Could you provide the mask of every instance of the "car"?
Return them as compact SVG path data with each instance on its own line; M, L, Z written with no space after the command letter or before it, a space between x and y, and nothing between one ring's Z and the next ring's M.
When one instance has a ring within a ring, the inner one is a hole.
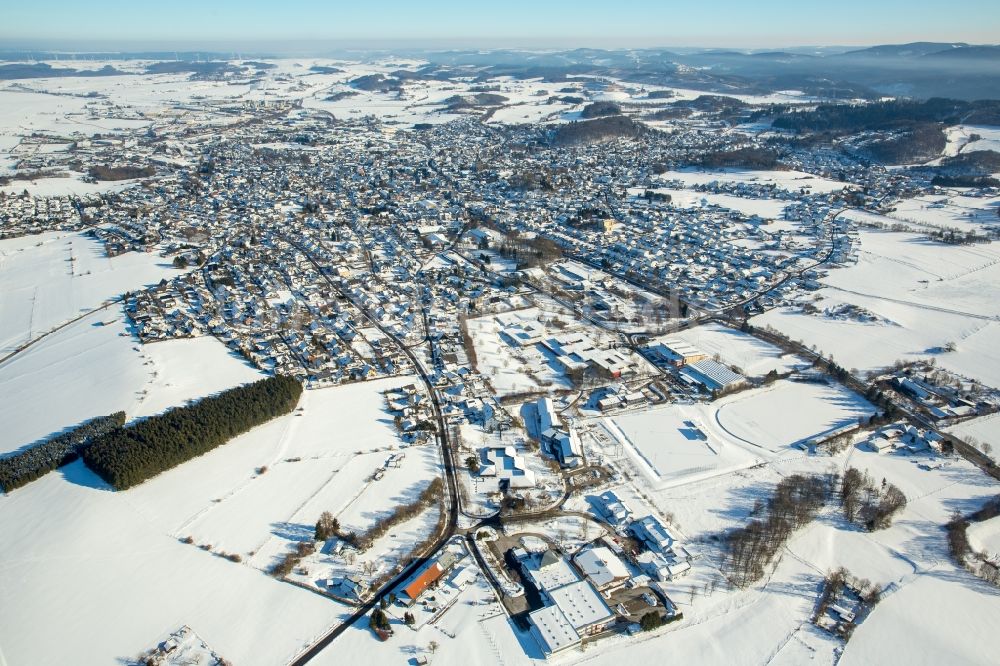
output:
M657 601L655 597L651 594L647 592L642 594L642 599L650 606L657 606Z

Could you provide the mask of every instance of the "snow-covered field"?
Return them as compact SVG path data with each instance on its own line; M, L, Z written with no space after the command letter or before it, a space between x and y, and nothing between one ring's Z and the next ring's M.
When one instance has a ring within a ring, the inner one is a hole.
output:
M992 351L1000 341L1000 304L994 296L1000 276L1000 250L991 245L954 246L932 242L917 234L874 231L862 231L858 264L832 270L821 282L830 286L816 293L820 300L813 302L820 309L844 303L857 305L879 316L884 322L872 323L803 314L796 308L780 308L754 318L754 325L770 325L793 338L815 346L847 368L869 371L889 366L896 361L935 357L941 366L967 377L978 379L991 386L1000 386L1000 358ZM949 343L956 345L956 352L944 352Z
M672 405L657 409L629 414L603 420L603 425L613 437L620 441L657 486L661 486L719 474L753 465L760 460L743 448L719 436L705 424L705 409L700 405L683 406Z
M860 397L838 386L812 383L800 383L782 380L760 390L750 391L736 396L719 407L715 415L716 424L733 437L752 445L774 452L780 452L796 444L857 423L860 418L865 418L874 413L874 408Z
M883 221L888 224L906 222L930 229L956 229L963 233L970 231L982 234L985 226L992 226L1000 222L997 212L1000 207L1000 197L973 197L962 194L926 195L903 200L897 203L894 210Z
M976 125L956 125L946 129L947 145L944 151L944 156L954 156L960 153L969 153L977 151L990 150L1000 152L1000 129L994 126Z
M369 478L398 441L380 391L413 379L397 379L305 393L299 412L283 417L127 492L112 492L79 461L0 499L0 521L5 527L0 585L19 604L4 604L0 612L0 647L8 663L106 663L135 654L162 633L188 623L218 652L237 663L283 663L326 628L338 622L348 610L336 603L267 577L262 571L292 542L303 539L322 510L335 511L352 530L364 527L441 472L436 449L426 446L407 449L403 464L374 484ZM213 353L245 369L215 341L201 338L148 346L161 380L148 387L150 412L168 403L208 391L222 377L234 381L240 375L210 359ZM27 422L72 421L62 414L70 400L45 410L29 411L26 397L18 405ZM66 377L101 371L97 354L91 368L80 368ZM215 555L224 552L241 554L243 563L233 563ZM42 638L58 626L64 640L47 641ZM100 612L92 612L94 599L101 598ZM195 545L182 544L181 537L194 537ZM256 644L267 635L266 646Z
M948 428L948 432L956 435L969 443L975 443L977 448L984 449L983 444L988 445L988 454L995 460L1000 459L1000 412L968 420Z
M332 602L274 580L246 566L232 563L181 542L162 530L161 513L173 513L175 504L197 493L206 504L205 485L224 492L225 478L215 477L210 485L193 479L239 462L240 449L233 447L220 452L212 466L197 461L150 483L135 503L129 494L112 492L79 461L0 499L0 521L4 526L4 538L0 544L0 580L6 601L0 607L0 648L7 664L50 663L102 664L130 657L147 647L161 634L185 624L195 628L217 651L237 663L284 663L311 638L339 620L345 609Z
M706 206L717 206L738 211L748 216L756 215L763 219L770 220L781 219L783 211L788 205L787 201L776 199L757 199L746 197L739 197L727 194L705 192L683 189L661 187L651 190L656 193L670 195L672 206L680 208L700 208ZM628 194L641 195L645 190L641 188L630 189Z
M662 181L679 180L687 187L715 182L774 184L782 189L793 191L807 188L816 193L839 191L849 186L848 184L797 171L725 169L713 170L696 169L692 168L665 172L658 177Z
M168 261L154 254L128 253L112 258L106 256L101 242L82 233L50 232L38 235L14 238L0 241L0 357L22 344L85 312L98 307L130 289L140 288L177 273Z
M872 407L859 396L837 386L801 383L780 380L763 388L741 392L710 404L670 405L600 420L600 426L623 447L653 489L660 490L726 474L753 466L776 455L787 455L792 445L857 422L859 418L872 414Z

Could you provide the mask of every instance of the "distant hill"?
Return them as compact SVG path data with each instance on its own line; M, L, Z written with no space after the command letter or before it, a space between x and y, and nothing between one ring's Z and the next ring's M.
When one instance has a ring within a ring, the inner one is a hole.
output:
M965 47L949 49L923 55L920 59L951 60L980 60L989 61L995 64L997 68L1000 68L1000 46L965 46Z
M581 112L581 118L586 119L591 119L605 116L620 115L622 111L621 107L617 104L607 101L598 101L587 105Z
M559 127L553 134L552 143L556 145L566 145L603 142L620 138L637 138L648 131L646 126L622 115L616 115L587 120L568 123Z
M443 100L448 110L458 111L459 110L501 106L510 100L507 97L496 93L476 93L478 94L464 96L455 95Z
M890 45L879 45L846 52L837 57L873 56L878 57L918 57L940 52L950 49L961 49L969 46L968 44L960 43L915 42L906 44Z
M382 74L371 74L355 78L349 82L351 86L361 90L372 92L386 92L400 90L402 86L402 82L396 78L387 77Z
M109 76L116 75L125 75L126 73L108 65L96 70L79 70L71 68L54 68L46 63L15 63L11 64L0 65L0 80L9 80L39 78L72 77Z

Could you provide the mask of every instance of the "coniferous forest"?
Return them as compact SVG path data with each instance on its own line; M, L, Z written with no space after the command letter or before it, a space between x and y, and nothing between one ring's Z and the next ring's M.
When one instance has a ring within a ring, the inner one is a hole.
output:
M29 448L14 455L0 459L0 487L5 492L9 492L39 478L50 471L77 459L83 449L98 437L124 425L126 418L125 412L120 411L110 415L93 418L72 429L36 446Z
M137 485L154 476L213 449L241 434L276 417L289 412L294 408L303 390L297 380L284 376L273 376L248 385L234 388L192 404L177 408L122 428L118 428L102 436L83 452L84 462L115 489L121 490Z

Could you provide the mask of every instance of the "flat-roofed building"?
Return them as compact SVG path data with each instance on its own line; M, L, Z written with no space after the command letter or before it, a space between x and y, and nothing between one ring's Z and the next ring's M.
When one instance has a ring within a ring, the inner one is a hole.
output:
M560 609L577 633L582 636L595 634L605 629L614 619L614 614L593 585L586 581L578 581L550 591L548 595L554 605Z
M531 612L528 617L531 633L541 648L546 657L576 645L580 642L581 638L565 615L558 606L551 605Z

